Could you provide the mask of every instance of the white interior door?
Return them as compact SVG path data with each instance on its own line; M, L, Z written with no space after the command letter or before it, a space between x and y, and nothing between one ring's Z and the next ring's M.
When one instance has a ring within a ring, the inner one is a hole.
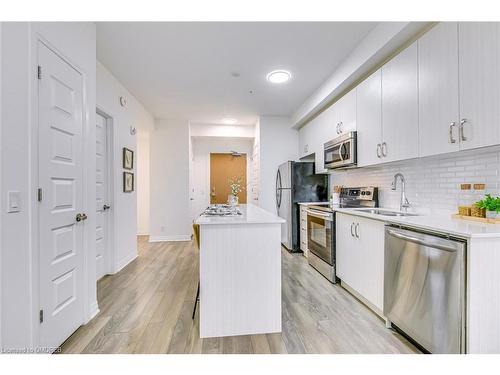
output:
M98 113L96 115L96 280L100 279L106 272L106 264L105 260L108 255L108 214L110 206L108 198L108 146L108 139L107 119Z
M40 320L40 347L57 347L83 323L83 228L85 220L76 221L77 214L83 214L82 165L82 104L83 100L82 91L83 84L81 74L43 44L38 43L38 54L41 76L39 83L39 125L39 186L42 190L39 212Z

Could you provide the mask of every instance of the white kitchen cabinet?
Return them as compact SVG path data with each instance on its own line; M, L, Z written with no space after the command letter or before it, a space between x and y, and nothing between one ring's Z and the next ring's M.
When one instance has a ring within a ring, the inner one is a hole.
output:
M314 151L314 124L313 126L310 121L309 123L302 127L299 131L299 150L300 158L302 158L312 154Z
M334 104L331 106L335 121L335 134L332 138L336 136L350 132L356 130L356 88L347 93Z
M458 151L460 147L459 134L459 89L458 24L454 22L440 22L418 40L418 68L419 90L419 156L435 155L443 153Z
M336 257L337 275L343 283L355 291L381 313L383 309L384 267L384 239L385 227L383 222L342 213L336 213Z
M418 86L417 43L415 42L396 56L382 67L382 128L383 132L382 153L383 162L387 162L408 159L418 157Z
M382 103L381 69L379 69L364 81L357 87L357 165L361 167L376 164L381 162L382 125L381 109Z
M302 250L305 257L308 257L307 236L308 238L307 225L307 206L305 205L300 205L300 249Z
M463 22L458 25L459 41L459 80L461 132L460 133L461 149L471 149L500 143L500 23L494 22Z

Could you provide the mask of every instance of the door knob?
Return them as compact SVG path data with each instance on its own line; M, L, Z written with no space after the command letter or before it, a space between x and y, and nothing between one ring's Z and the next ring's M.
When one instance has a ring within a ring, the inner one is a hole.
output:
M107 210L111 208L110 205L104 204L103 207L103 211Z

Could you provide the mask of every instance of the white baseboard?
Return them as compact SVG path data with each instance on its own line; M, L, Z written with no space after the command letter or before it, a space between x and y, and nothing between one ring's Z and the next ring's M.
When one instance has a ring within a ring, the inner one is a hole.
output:
M115 266L115 269L113 273L115 274L122 270L125 267L131 262L136 259L138 255L136 250L136 252L130 255L119 260Z
M150 236L149 241L150 242L165 242L186 241L190 241L191 239L191 234L187 234L185 235L181 235L161 236Z
M86 324L90 322L100 311L99 306L98 308L98 303L99 302L95 301L91 304L90 311L90 313L88 318L85 323Z

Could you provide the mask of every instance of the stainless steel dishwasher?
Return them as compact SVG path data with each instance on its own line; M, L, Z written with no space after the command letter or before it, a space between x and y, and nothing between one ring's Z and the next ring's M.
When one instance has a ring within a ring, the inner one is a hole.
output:
M384 315L402 331L431 353L465 353L465 291L466 243L462 240L442 237L436 234L426 233L391 226L387 226L385 234Z

